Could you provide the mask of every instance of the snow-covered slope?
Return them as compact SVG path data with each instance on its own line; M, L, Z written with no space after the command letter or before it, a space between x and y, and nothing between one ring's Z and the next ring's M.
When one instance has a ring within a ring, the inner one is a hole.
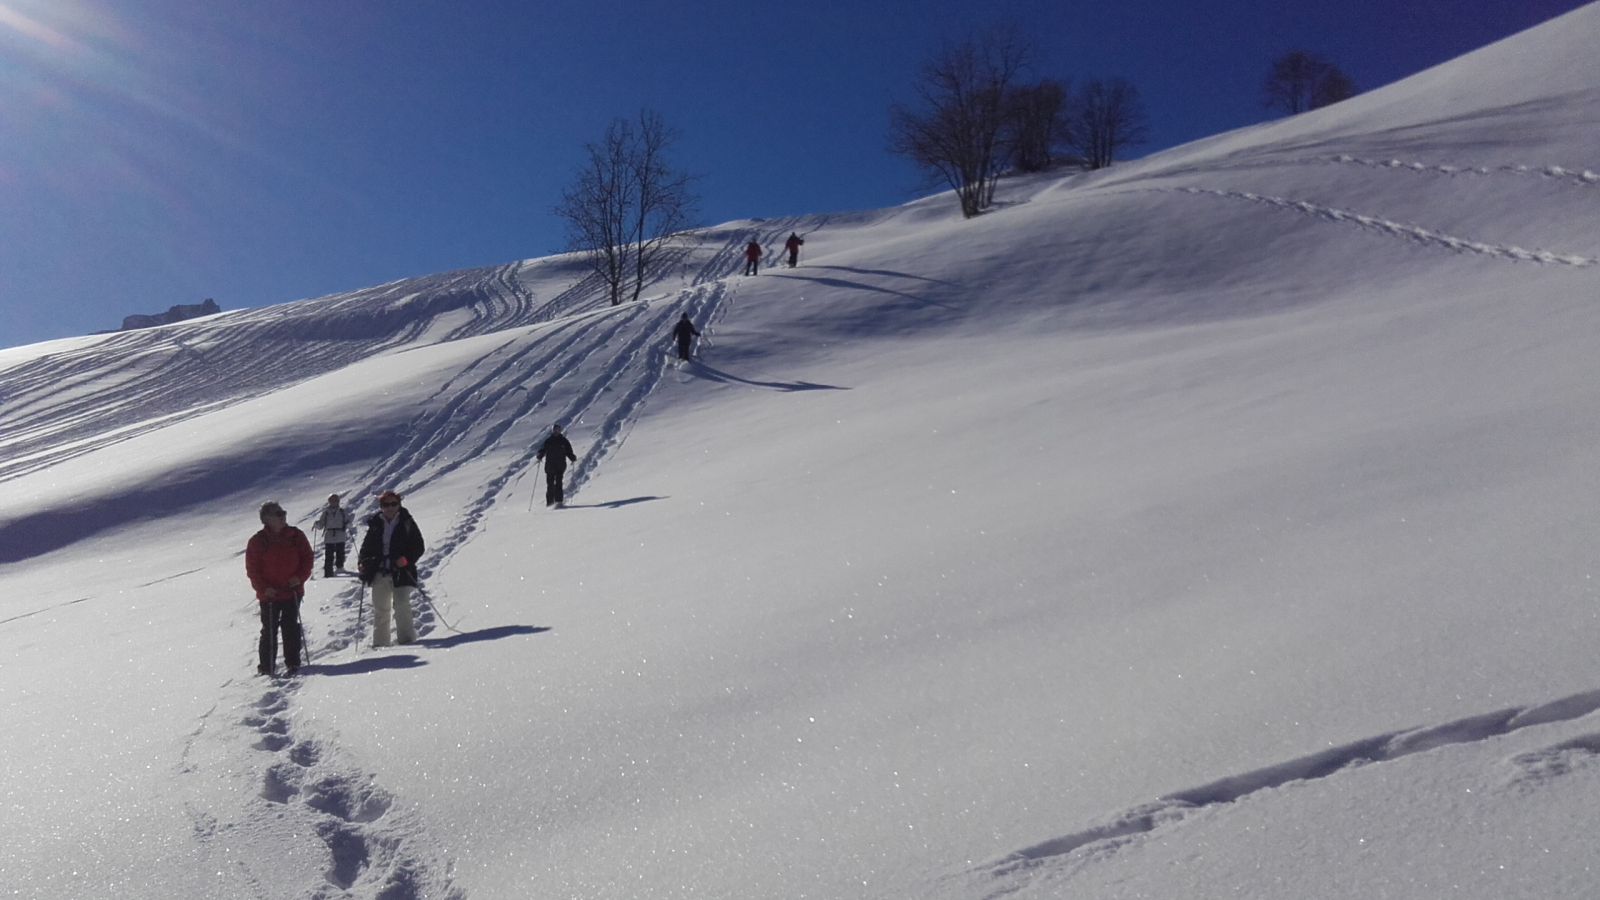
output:
M0 698L9 736L0 781L0 894L30 897L699 897L1588 897L1600 756L1600 688L1591 651L1600 630L1590 563L1600 432L1594 146L1600 79L1583 51L1600 40L1597 5L1403 82L1319 112L1206 140L1099 174L1015 179L995 212L963 222L946 196L881 211L732 223L698 233L647 301L610 308L565 257L403 281L347 295L0 353ZM314 665L293 683L251 676L256 613L240 560L261 500L280 499L304 527L331 490L368 512L376 490L398 488L429 539L420 645L375 651L359 641L371 611L351 579L313 580L305 607ZM565 423L579 450L565 511L545 510L531 453L552 422ZM775 248L792 229L807 237L802 267L735 275L746 239ZM666 332L684 311L707 333L697 364L673 366Z

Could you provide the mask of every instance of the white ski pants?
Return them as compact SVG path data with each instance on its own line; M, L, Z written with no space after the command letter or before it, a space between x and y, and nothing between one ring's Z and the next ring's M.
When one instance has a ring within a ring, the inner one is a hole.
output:
M380 573L374 579L371 585L374 616L374 630L373 647L390 646L391 611L395 620L399 643L404 644L414 643L416 636L410 601L413 588L409 586L395 586L392 573Z

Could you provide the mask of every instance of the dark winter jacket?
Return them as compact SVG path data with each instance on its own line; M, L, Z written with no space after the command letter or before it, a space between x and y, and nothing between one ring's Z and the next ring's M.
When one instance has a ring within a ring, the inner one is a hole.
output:
M763 251L759 244L752 240L746 247L745 256L748 261L756 261L760 259Z
M576 457L571 444L565 436L560 434L552 434L542 445L535 457L545 461L547 471L564 472L568 460L576 461Z
M673 333L675 338L681 343L689 341L692 336L700 336L700 332L697 331L688 319L680 319L674 328Z
M381 513L375 514L366 520L366 530L358 556L359 576L364 583L370 583L377 574L387 572L392 574L395 586L415 586L419 583L416 562L425 550L424 540L416 524L407 510L401 506L397 515L388 553L384 553L384 535L386 523Z
M303 584L311 576L314 560L313 551L305 534L296 527L287 525L275 534L265 527L248 541L245 557L247 574L260 603L295 599L303 594ZM270 598L266 596L267 589L275 589L276 595Z
M792 234L785 243L786 250L793 254L806 242L795 234Z

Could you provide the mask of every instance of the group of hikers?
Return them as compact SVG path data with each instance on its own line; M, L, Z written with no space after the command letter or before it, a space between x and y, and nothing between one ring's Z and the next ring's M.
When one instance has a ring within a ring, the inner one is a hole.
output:
M263 528L248 540L245 556L246 572L258 600L261 625L257 674L274 675L279 636L287 674L296 675L305 657L300 610L305 584L311 577L315 559L306 533L288 523L286 510L274 500L260 506L259 515ZM365 520L366 531L357 556L357 573L364 586L371 588L374 616L373 647L390 646L392 619L400 644L415 643L416 635L410 597L418 584L417 563L426 546L417 525L395 491L384 491L378 498L379 511ZM355 537L352 514L340 506L340 497L334 493L320 512L312 529L324 532L324 577L343 571L345 544Z
M764 252L758 241L752 238L748 243L745 249L746 266L744 272L745 276L753 276L758 274L758 265ZM805 242L797 233L792 231L784 246L787 256L787 267L792 268L797 267L800 248Z
M280 636L287 675L296 675L306 655L299 611L306 582L311 579L315 561L310 541L301 529L288 524L286 511L277 501L269 501L258 508L262 529L249 539L245 555L246 572L257 597L261 623L258 674L274 675ZM424 539L398 493L388 489L378 496L378 512L368 517L357 557L357 577L373 596L373 647L391 646L391 624L399 644L412 644L417 638L411 604L412 592L419 587L417 561L425 550ZM346 547L356 539L356 515L342 506L340 496L332 493L312 524L312 531L323 534L323 576L328 579L345 570ZM567 463L578 459L560 424L555 424L535 454L535 462L543 462L546 476L546 506L559 508L565 505L564 485ZM702 335L684 312L672 330L680 360L690 360L692 339ZM788 243L790 267L796 265L801 238L792 233ZM762 250L752 239L747 272L752 275Z
M269 501L258 508L262 529L250 538L245 553L246 572L258 602L261 627L257 674L274 676L280 637L286 674L296 675L306 656L300 610L305 584L312 576L315 555L306 533L289 523L286 511L277 501ZM416 643L417 637L411 601L420 584L417 563L427 547L419 528L397 492L388 489L378 496L378 512L367 518L357 557L357 577L371 592L373 611L372 647L391 647L391 627L400 645ZM342 505L340 496L332 493L312 524L312 531L322 533L325 579L344 571L347 544L355 542L357 517ZM564 482L567 463L578 458L558 423L536 451L535 461L545 463L547 506L564 507Z

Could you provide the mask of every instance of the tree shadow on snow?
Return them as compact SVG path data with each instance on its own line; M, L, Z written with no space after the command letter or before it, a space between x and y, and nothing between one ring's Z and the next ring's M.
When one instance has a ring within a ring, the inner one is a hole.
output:
M800 381L793 382L757 381L738 376L697 361L686 367L685 371L697 377L720 383L739 383L784 392L792 392L822 390L851 390L846 387Z
M521 625L500 626L454 635L444 638L425 638L418 641L421 646L433 649L447 649L466 644L499 639L512 636L537 634L553 630L549 627L540 627Z

